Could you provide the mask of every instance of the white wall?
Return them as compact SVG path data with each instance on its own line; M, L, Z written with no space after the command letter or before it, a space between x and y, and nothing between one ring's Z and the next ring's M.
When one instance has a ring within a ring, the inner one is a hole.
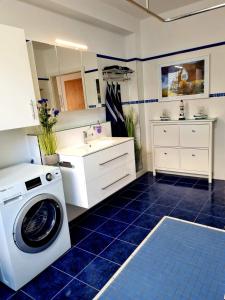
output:
M167 24L162 23L157 20L150 18L141 23L141 39L142 57L148 57L195 47L217 42L225 41L225 32L223 29L225 25L224 13L224 9ZM159 98L159 64L168 63L185 59L193 58L205 55L210 55L210 93L225 92L225 45L220 47L210 48L204 50L191 52L143 62L143 69L144 99L150 99ZM224 155L225 151L225 96L218 98L211 98L199 100L186 100L185 104L187 111L187 117L191 118L198 110L202 105L205 109L210 117L217 117L218 120L215 126L214 155L214 177L220 179L225 179L225 172L224 167L225 159ZM167 109L170 113L172 118L177 118L179 113L179 102L175 101L171 102L166 102L145 104L146 134L146 148L148 163L148 169L151 170L151 155L150 132L150 120L155 119L159 119L163 109Z

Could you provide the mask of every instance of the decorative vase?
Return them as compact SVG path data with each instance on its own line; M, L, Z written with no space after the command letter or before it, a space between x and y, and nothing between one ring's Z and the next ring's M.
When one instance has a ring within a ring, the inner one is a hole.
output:
M44 165L48 165L53 166L58 164L59 162L59 155L57 154L53 154L51 155L45 155L42 157L43 163Z

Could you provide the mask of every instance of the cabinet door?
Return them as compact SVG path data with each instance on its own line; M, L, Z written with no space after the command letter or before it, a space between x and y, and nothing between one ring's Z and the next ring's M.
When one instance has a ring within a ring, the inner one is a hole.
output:
M154 145L159 146L179 146L179 127L176 125L156 125L158 126L154 126L153 132L154 138L154 142L153 140Z
M155 167L158 169L179 169L179 149L165 148L155 148Z
M203 147L207 148L209 145L209 125L205 124L206 125L198 125L192 124L194 125L181 125L180 128L180 146L183 147Z
M0 93L0 130L11 129L37 125L39 124L36 103L32 79L24 31L16 28L3 25L0 25L0 41L1 39L0 48L0 86L1 84Z
M180 151L181 159L181 169L184 170L190 171L208 172L209 164L208 150L192 149L181 149Z

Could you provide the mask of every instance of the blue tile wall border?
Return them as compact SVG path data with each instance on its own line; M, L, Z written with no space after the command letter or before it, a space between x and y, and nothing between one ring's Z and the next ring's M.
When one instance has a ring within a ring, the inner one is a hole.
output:
M161 54L144 58L134 58L126 59L112 56L100 54L97 54L97 57L113 60L125 62L138 61L145 61L159 59L164 57L173 56L179 54L191 52L198 51L206 49L225 45L225 41L223 41L221 42L213 43L196 47L192 48L185 49L172 52L164 53L166 54Z
M96 69L92 69L88 70L85 71L86 75L88 73L97 72L98 71L97 67Z

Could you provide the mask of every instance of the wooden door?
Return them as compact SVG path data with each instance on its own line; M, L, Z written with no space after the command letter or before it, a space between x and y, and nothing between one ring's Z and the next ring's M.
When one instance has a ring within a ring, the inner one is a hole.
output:
M76 79L74 79L66 81L64 81L65 91L67 102L67 109L68 111L79 110L85 109L84 95L83 90L82 79L80 78Z

